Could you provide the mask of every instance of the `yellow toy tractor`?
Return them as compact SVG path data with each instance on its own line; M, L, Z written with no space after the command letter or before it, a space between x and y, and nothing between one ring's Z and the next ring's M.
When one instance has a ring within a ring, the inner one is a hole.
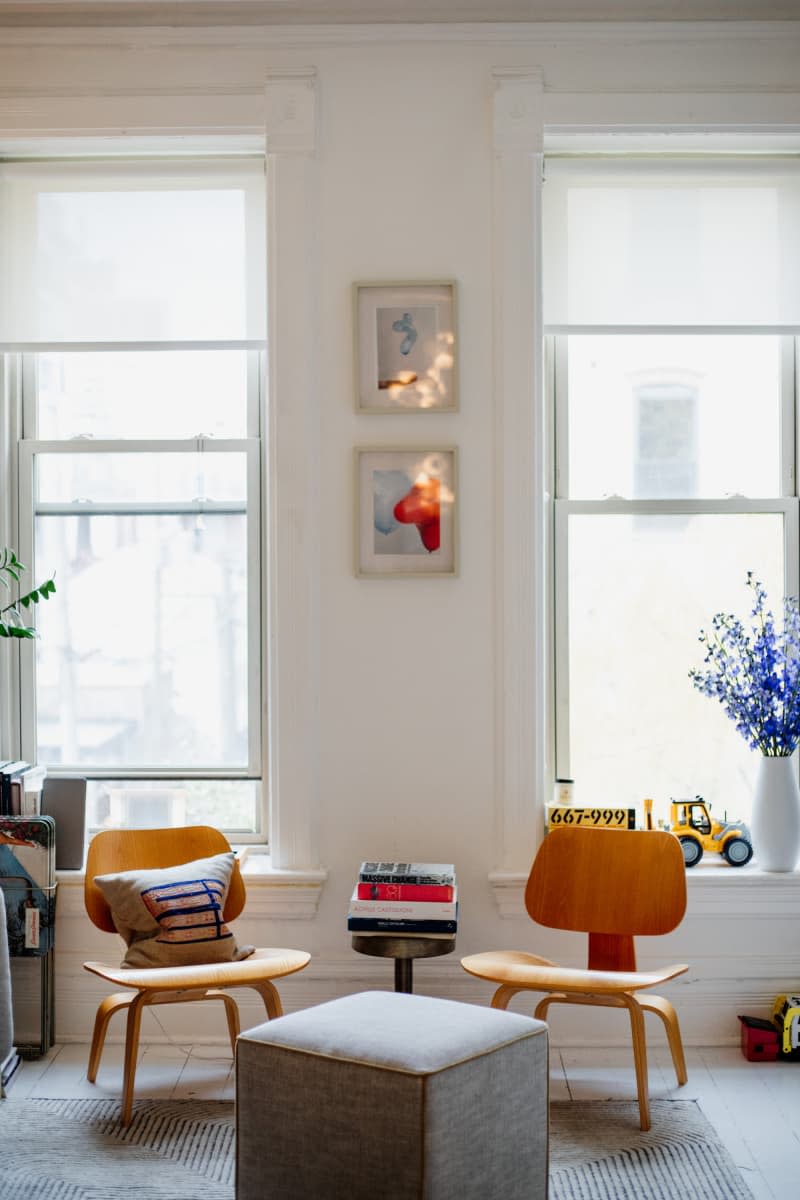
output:
M749 829L743 822L718 821L712 818L710 811L711 806L704 801L702 797L697 796L692 800L672 800L670 807L670 829L678 838L681 843L686 867L692 867L700 861L705 851L722 854L729 865L739 867L750 861L753 851Z

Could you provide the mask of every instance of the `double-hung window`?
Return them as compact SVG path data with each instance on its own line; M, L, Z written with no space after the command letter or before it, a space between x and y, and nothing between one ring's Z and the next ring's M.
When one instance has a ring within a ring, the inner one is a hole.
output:
M557 777L574 778L577 803L637 805L652 796L658 815L667 816L669 799L702 794L721 816L748 818L756 759L721 708L692 688L687 671L703 662L698 636L717 610L749 615L748 570L764 583L778 616L784 593L798 594L798 512L796 467L796 334L800 327L800 172L791 160L633 158L548 159L544 189L545 313L553 436L553 563L555 766Z
M57 592L36 614L40 637L34 647L20 642L17 735L21 757L46 764L50 773L88 777L88 826L212 823L243 840L262 836L265 828L261 783L264 774L262 544L265 282L263 160L155 160L11 162L0 165L0 335L3 345L3 386L16 446L16 545L37 579L55 572Z

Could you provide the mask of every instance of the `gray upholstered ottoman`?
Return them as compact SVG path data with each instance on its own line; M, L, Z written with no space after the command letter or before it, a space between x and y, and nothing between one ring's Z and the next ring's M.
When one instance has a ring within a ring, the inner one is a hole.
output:
M236 1056L237 1200L509 1200L544 1200L547 1194L548 1064L547 1025L526 1016L451 1001L401 993L366 991L267 1022L239 1036Z

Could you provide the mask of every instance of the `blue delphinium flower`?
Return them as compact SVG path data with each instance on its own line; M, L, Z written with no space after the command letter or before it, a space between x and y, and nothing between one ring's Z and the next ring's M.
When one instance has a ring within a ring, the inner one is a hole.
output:
M792 754L800 741L800 610L795 599L785 598L782 627L776 627L775 619L767 604L767 596L763 585L748 571L747 584L754 596L750 629L732 614L718 613L712 618L711 632L702 629L698 638L705 649L704 668L689 670L689 677L701 694L718 699L738 730L752 748L768 756L787 756Z

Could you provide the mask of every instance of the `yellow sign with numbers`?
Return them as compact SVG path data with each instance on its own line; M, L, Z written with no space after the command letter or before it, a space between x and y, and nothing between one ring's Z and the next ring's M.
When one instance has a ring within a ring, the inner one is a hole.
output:
M561 825L574 825L626 829L636 829L636 808L583 808L568 806L549 806L547 810L548 818L548 829Z

